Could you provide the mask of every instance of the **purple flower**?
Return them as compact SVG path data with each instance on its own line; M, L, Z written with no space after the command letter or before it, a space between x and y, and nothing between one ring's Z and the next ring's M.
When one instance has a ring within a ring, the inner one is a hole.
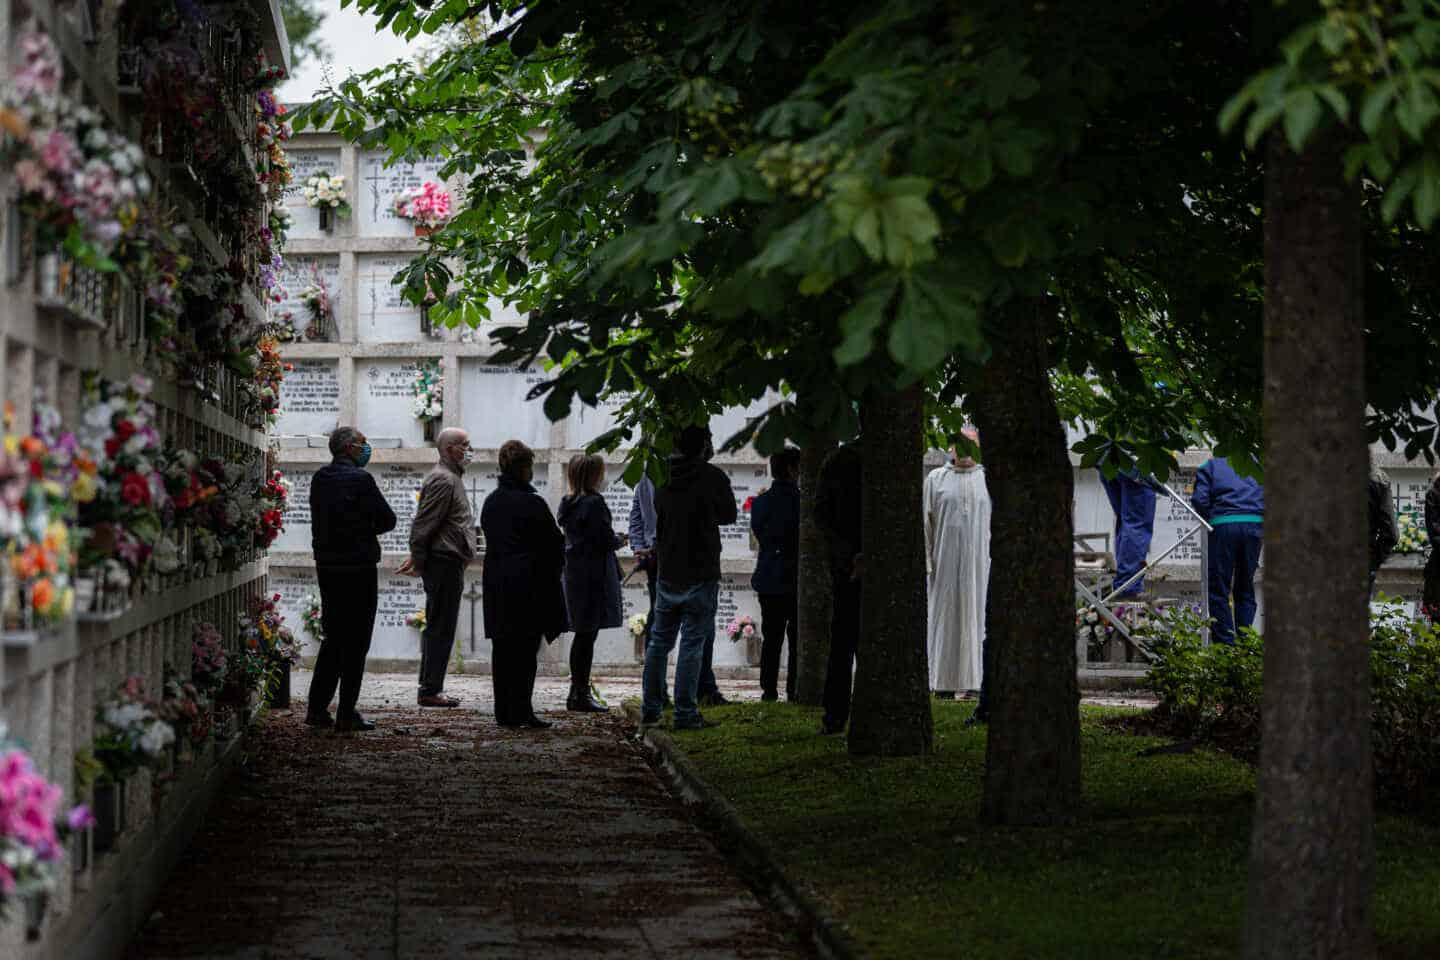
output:
M70 830L77 831L89 828L96 823L96 819L87 805L82 804L72 808L67 817L67 825Z

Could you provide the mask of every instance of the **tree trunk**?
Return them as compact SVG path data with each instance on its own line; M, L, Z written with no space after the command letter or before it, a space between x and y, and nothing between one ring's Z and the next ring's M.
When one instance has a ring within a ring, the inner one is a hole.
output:
M834 444L816 442L801 450L800 485L802 492L800 536L797 639L798 647L796 652L797 670L796 694L799 703L815 706L822 704L830 643L831 589L828 556L823 536L814 520L813 508L820 470L825 458L834 448Z
M1332 133L1298 156L1272 134L1266 160L1265 212L1264 391L1266 484L1273 492L1265 519L1265 644L1262 740L1251 848L1244 955L1251 960L1290 958L1362 958L1373 956L1370 913L1374 868L1367 603L1367 514L1360 506L1367 476L1362 297L1362 240L1356 191L1343 180L1342 141Z
M907 756L930 753L933 745L933 724L929 699L926 641L926 597L923 529L921 516L923 456L923 389L919 384L898 392L873 391L863 400L861 449L863 460L863 559L861 633L857 655L849 746L851 755Z
M1006 825L1045 825L1072 822L1080 806L1079 696L1074 632L1073 473L1048 372L1046 337L1055 320L1055 305L1044 300L1025 300L1008 308L1000 329L991 334L992 357L982 370L974 402L988 490L991 497L991 568L986 609L989 730L981 816L986 823Z

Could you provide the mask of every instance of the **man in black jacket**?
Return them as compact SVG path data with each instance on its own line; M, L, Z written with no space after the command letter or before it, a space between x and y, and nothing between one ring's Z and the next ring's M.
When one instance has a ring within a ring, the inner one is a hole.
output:
M860 630L863 564L862 541L862 471L858 440L838 447L824 462L817 483L814 505L816 523L825 537L829 549L832 584L832 612L831 639L823 700L822 734L843 733L849 719L853 670Z
M644 695L642 714L643 723L657 723L661 720L669 655L679 638L675 685L675 728L682 729L710 725L701 717L696 700L706 641L713 644L720 577L720 527L737 521L737 509L728 476L708 461L714 454L709 428L694 426L682 430L670 462L670 480L655 493L657 576L657 600L648 641L643 676Z
M312 543L322 607L323 642L316 663L308 698L306 723L317 726L333 725L344 732L375 729L356 710L378 604L378 563L382 556L378 536L394 529L398 520L370 474L362 468L370 461L371 449L363 433L351 427L339 427L328 438L333 462L314 473L310 487ZM339 685L339 702L333 722L326 707Z

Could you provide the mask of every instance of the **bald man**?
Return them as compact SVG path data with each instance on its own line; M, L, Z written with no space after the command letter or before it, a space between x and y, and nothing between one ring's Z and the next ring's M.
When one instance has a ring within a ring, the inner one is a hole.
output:
M438 462L423 483L410 534L410 558L399 568L401 573L421 576L426 592L426 626L422 632L418 703L425 707L456 707L459 701L443 695L446 671L453 646L464 585L464 571L475 555L474 521L463 482L464 471L472 456L468 435L463 429L443 429L436 441Z

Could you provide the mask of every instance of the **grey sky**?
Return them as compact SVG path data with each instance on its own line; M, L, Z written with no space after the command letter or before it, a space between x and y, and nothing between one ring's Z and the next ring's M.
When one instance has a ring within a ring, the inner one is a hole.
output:
M331 60L327 67L334 79L341 80L351 72L360 73L410 55L413 46L387 30L381 33L375 31L376 18L357 12L353 4L342 11L339 0L321 0L319 6L326 16L319 33L331 50ZM302 102L310 100L324 83L322 71L327 65L312 59L278 89L278 95L283 102Z

